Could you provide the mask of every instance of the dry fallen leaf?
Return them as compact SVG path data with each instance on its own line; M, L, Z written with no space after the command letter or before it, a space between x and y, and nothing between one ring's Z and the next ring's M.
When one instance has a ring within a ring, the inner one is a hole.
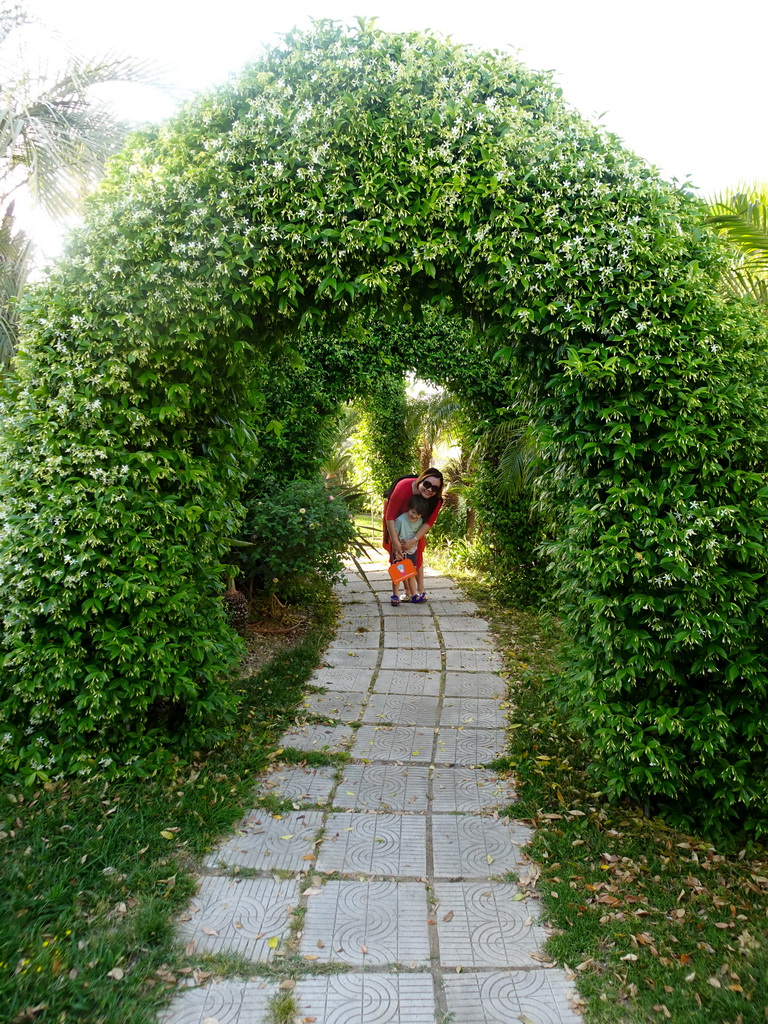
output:
M450 922L453 918L455 913L451 910L445 914L443 918L444 922Z
M207 927L204 927L200 929L205 935L212 936L219 936L219 932L215 929Z
M124 971L119 967L115 967L107 973L107 977L113 978L114 980L119 981L123 979L124 975Z
M187 944L185 948L185 954L188 956L192 956L196 952L197 944L195 940L190 940Z

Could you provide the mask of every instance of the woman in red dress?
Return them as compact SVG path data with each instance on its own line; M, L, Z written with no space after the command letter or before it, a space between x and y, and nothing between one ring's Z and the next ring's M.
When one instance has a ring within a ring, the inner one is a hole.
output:
M415 555L411 555L417 570L417 593L410 600L419 603L426 601L427 597L424 587L423 553L425 546L425 537L436 520L442 504L443 476L438 469L430 468L416 477L407 477L399 481L393 489L384 507L384 532L383 543L393 560L399 561L403 556L402 544L395 530L395 519L407 510L409 501L413 495L418 494L430 503L430 513L424 517L421 526L415 536L418 542ZM392 605L399 605L399 582L393 582Z

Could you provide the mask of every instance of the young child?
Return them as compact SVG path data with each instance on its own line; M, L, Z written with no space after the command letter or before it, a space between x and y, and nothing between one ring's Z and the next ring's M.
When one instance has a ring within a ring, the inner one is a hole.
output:
M404 556L414 560L417 549L417 543L415 536L423 522L423 517L429 513L429 502L419 494L415 494L410 498L407 510L395 519L395 530L401 542ZM409 577L403 581L407 597L411 602L417 594L416 585L416 577ZM393 554L391 561L396 561Z

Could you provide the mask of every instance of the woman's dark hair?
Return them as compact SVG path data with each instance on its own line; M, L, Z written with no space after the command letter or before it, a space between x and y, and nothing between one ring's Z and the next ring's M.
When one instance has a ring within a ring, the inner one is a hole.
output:
M420 494L411 495L408 505L408 510L412 510L417 512L419 516L423 518L429 515L432 509L430 507L430 502Z

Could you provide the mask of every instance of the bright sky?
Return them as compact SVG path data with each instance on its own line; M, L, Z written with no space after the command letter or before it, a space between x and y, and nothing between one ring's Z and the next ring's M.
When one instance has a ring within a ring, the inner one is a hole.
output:
M688 178L706 195L746 180L768 180L768 131L765 127L765 71L762 49L768 34L768 0L728 0L723 4L675 0L389 0L126 0L27 0L28 8L69 39L80 53L95 54L117 51L152 60L163 69L178 98L225 80L281 33L323 16L351 24L356 16L377 17L379 27L388 31L430 30L480 48L514 50L530 67L553 69L566 97L585 117L598 118L638 154L659 167L667 177ZM151 121L171 114L176 101L154 93L134 102L132 115Z

